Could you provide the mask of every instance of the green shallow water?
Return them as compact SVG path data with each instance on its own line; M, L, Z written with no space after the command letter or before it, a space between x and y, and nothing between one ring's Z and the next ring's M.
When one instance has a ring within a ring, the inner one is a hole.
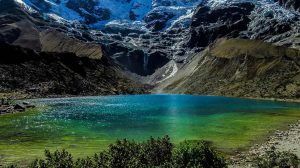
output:
M177 95L140 95L136 96L113 96L66 98L58 99L47 99L29 100L44 107L40 111L4 116L0 116L0 163L26 162L36 157L40 157L43 153L44 149L60 149L64 148L73 153L76 157L90 155L106 148L117 139L127 138L139 141L147 139L151 136L158 137L169 135L174 143L178 143L185 140L208 140L213 142L216 147L225 152L230 152L239 148L245 148L252 144L261 140L275 130L284 128L287 124L300 119L300 104L230 98L221 97L199 96Z

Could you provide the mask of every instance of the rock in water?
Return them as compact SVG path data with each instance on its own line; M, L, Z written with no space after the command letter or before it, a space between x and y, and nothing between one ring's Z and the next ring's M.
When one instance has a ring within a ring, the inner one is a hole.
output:
M27 109L26 108L25 106L20 104L16 104L14 107L14 110L21 112L23 112Z

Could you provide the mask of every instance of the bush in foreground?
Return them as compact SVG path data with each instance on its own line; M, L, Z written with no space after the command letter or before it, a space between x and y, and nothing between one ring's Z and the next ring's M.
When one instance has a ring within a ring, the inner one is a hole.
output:
M108 150L98 153L91 157L81 158L75 160L71 154L65 150L57 151L52 153L46 149L44 159L38 159L32 162L28 167L31 168L226 168L227 166L225 160L213 149L209 143L203 141L194 143L188 142L184 142L175 147L170 141L170 139L167 135L166 137L157 139L151 138L145 142L139 143L133 141L129 141L125 139L116 141L116 143L109 146ZM264 168L298 168L299 160L296 155L288 152L277 152L274 147L268 150L265 155L256 158L253 162L253 167ZM9 166L8 168L19 168L16 166Z
M273 146L270 150L266 151L266 153L262 156L257 157L254 161L254 166L260 168L271 168L275 167L282 168L298 168L299 163L299 159L298 158L295 154L288 152L282 152L276 151L274 147Z
M28 167L33 168L147 168L151 167L170 168L184 168L189 167L198 168L220 168L227 167L224 159L217 154L208 143L204 142L192 143L184 142L175 148L174 144L170 143L170 139L167 135L166 137L157 139L151 138L147 142L138 143L134 141L123 140L119 140L114 144L110 145L108 150L96 154L92 157L81 158L76 160L74 160L71 154L64 150L60 151L56 151L52 153L46 149L45 153L45 159L36 160Z
M227 167L224 159L217 154L210 146L207 142L195 143L182 142L174 152L173 161L174 162L173 167L180 168L222 168Z

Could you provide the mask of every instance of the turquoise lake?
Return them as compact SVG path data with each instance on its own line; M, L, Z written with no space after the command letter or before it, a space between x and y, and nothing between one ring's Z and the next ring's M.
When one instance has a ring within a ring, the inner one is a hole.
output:
M147 140L150 136L157 137L169 135L174 143L179 143L185 140L191 141L204 140L212 141L215 146L220 150L229 153L235 150L247 148L254 143L258 143L271 133L277 129L284 129L288 123L294 122L300 119L300 104L296 103L289 103L233 98L206 96L172 95L138 95L134 96L110 96L88 97L47 99L28 100L42 107L37 111L12 115L0 116L0 162L8 163L25 160L28 161L43 154L44 149L48 149L52 150L65 148L76 156L86 156L105 149L117 139L121 139L126 138L138 141Z

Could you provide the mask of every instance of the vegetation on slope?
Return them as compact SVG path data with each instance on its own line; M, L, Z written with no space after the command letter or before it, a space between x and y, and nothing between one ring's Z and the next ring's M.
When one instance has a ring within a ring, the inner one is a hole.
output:
M300 52L299 50L276 46L261 41L238 39L220 39L213 45L209 47L204 51L196 55L185 65L181 69L175 77L158 86L158 90L162 90L165 92L201 94L220 95L242 97L285 98L295 99L300 97Z

